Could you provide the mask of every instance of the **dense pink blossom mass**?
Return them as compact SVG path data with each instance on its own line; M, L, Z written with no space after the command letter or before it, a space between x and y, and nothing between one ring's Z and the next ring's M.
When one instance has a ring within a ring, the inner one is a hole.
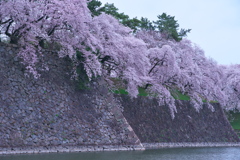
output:
M0 33L9 37L11 43L17 44L20 48L18 56L22 58L22 61L26 66L27 71L31 73L37 78L40 76L38 70L48 70L47 63L41 60L49 46L60 46L55 49L59 57L63 57L67 56L71 58L74 64L82 63L89 79L98 76L102 76L109 84L114 77L125 82L126 88L130 96L135 97L138 95L138 87L144 88L153 97L158 98L160 105L168 105L173 116L177 111L175 105L175 98L171 95L176 91L180 92L189 96L193 105L197 110L201 109L204 100L212 110L210 101L216 101L220 103L223 108L228 109L240 108L240 87L239 83L240 77L240 66L223 66L219 65L214 61L205 57L203 50L189 40L184 39L179 42L165 36L161 33L157 31L138 30L135 34L131 29L120 24L118 20L111 16L104 13L98 16L92 17L85 0L2 0L0 3ZM84 60L80 62L77 61L76 51L80 52ZM42 68L36 68L40 64Z

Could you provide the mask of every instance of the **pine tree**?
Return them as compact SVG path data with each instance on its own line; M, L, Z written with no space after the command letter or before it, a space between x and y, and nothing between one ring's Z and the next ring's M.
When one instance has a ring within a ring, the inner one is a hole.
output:
M172 38L177 41L181 41L183 37L187 36L187 32L188 33L192 30L190 29L186 29L188 30L182 29L178 32L179 26L179 25L175 19L175 17L173 16L168 15L165 13L161 14L163 15L158 15L158 20L154 22L155 26L161 33L166 34L167 38Z

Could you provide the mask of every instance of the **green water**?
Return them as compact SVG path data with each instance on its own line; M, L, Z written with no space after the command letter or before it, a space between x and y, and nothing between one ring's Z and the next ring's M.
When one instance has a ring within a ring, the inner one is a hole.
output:
M22 155L0 155L0 160L240 160L240 148L236 147L224 147L220 148L189 148L167 149L152 150L142 151L135 151L113 152L97 152L77 153L68 153L48 154L44 154Z

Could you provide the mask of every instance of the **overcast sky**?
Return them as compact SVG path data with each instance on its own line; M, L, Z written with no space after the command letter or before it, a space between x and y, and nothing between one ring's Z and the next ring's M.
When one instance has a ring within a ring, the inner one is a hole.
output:
M191 33L188 34L188 39L197 44L205 51L205 55L212 58L220 64L240 64L240 0L100 0L103 4L107 3L114 3L119 10L119 12L123 12L131 17L131 18L136 17L140 18L142 17L146 17L150 20L156 20L158 15L162 14L164 12L172 16L174 16L180 25L180 28L188 29L192 29Z

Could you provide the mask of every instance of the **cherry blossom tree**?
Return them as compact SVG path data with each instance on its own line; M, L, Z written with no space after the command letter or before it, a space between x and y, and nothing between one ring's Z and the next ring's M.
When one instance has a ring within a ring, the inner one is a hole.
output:
M240 83L239 85L240 77L240 65L235 65L225 66L221 65L220 68L222 68L224 73L224 75L222 89L225 93L226 98L225 96L224 100L226 101L226 105L223 105L221 106L227 110L232 110L236 109L240 110Z
M223 73L216 62L211 59L206 58L203 51L199 47L192 43L188 40L184 39L175 46L175 51L177 54L177 63L181 70L179 81L182 85L181 91L187 93L191 98L193 105L197 108L201 108L203 100L207 102L211 102L211 101L215 100L224 105L223 97L224 93L221 90L222 81Z
M88 25L91 21L91 16L88 11L87 4L85 0L66 0L62 1L56 0L40 0L36 1L28 0L10 0L6 1L1 1L0 4L1 5L0 10L1 15L0 20L0 31L10 38L10 43L17 44L22 47L20 49L19 55L23 60L24 64L27 66L26 68L37 77L39 76L35 67L41 56L44 56L42 52L44 45L40 45L47 42L50 44L57 43L62 48L58 50L59 57L69 56L71 58L75 58L75 50L84 50L84 46L79 44L84 43L88 46L94 49L94 39L88 31L89 29ZM95 70L96 74L98 73L98 70ZM91 61L95 61L92 58Z
M106 14L101 14L100 16L94 17L93 21L90 26L92 33L98 41L99 52L96 54L103 67L103 74L106 79L112 77L112 76L120 78L124 80L127 80L128 84L127 91L133 96L137 96L138 92L138 86L141 86L146 83L147 79L147 73L150 66L149 60L147 56L148 52L145 43L141 40L135 37L129 33L133 30L124 26L118 22L118 20L111 16Z
M185 39L179 42L165 38L165 36L158 32L152 31L143 31L137 33L136 37L143 39L147 45L150 52L148 56L151 62L151 66L149 71L149 75L152 80L147 86L150 86L149 90L158 94L160 101L161 102L169 105L172 112L176 110L172 93L177 90L189 96L191 100L192 105L198 110L202 108L203 101L209 103L209 108L213 109L212 105L208 102L218 101L221 105L225 105L225 92L222 91L222 80L224 76L223 72L216 62L210 59L206 58L203 51L198 46L194 44L189 40Z
M160 105L168 105L173 117L175 112L177 112L173 95L174 91L178 91L189 96L192 104L197 110L201 109L203 101L209 103L209 108L213 109L210 102L215 101L219 102L222 106L228 109L235 107L239 107L240 94L239 77L239 65L228 67L224 66L220 66L214 61L205 57L204 52L196 45L186 39L176 40L172 38L168 38L164 32L148 29L137 30L136 32L120 23L117 19L110 15L103 13L92 16L87 6L87 0L9 0L5 1L0 1L0 33L9 37L11 43L19 45L19 51L18 56L22 58L27 70L33 74L35 78L39 77L39 69L43 70L48 68L45 62L41 60L45 55L47 50L58 53L58 57L70 57L75 65L81 63L89 79L98 76L102 76L111 85L111 79L116 78L125 82L126 89L131 97L137 97L139 87L145 88L149 94L158 99ZM80 56L82 60L77 59L76 53ZM37 69L37 64L43 66Z
M79 51L84 60L82 63L89 78L99 75L103 75L107 80L112 74L128 81L128 90L130 94L136 96L137 94L137 86L142 84L146 77L146 72L149 65L149 61L146 55L147 53L147 49L144 42L129 33L133 31L119 23L116 19L109 15L104 14L92 18L91 14L87 6L86 0L61 0L41 0L37 1L23 0L10 0L8 1L1 1L1 5L0 14L1 12L0 30L10 38L10 43L18 44L20 47L19 57L21 57L29 72L33 73L36 78L40 76L37 70L36 65L44 55L45 50L53 47L60 57L68 56L74 61L76 61L76 51ZM45 47L46 45L52 47ZM44 61L42 65L44 66Z

